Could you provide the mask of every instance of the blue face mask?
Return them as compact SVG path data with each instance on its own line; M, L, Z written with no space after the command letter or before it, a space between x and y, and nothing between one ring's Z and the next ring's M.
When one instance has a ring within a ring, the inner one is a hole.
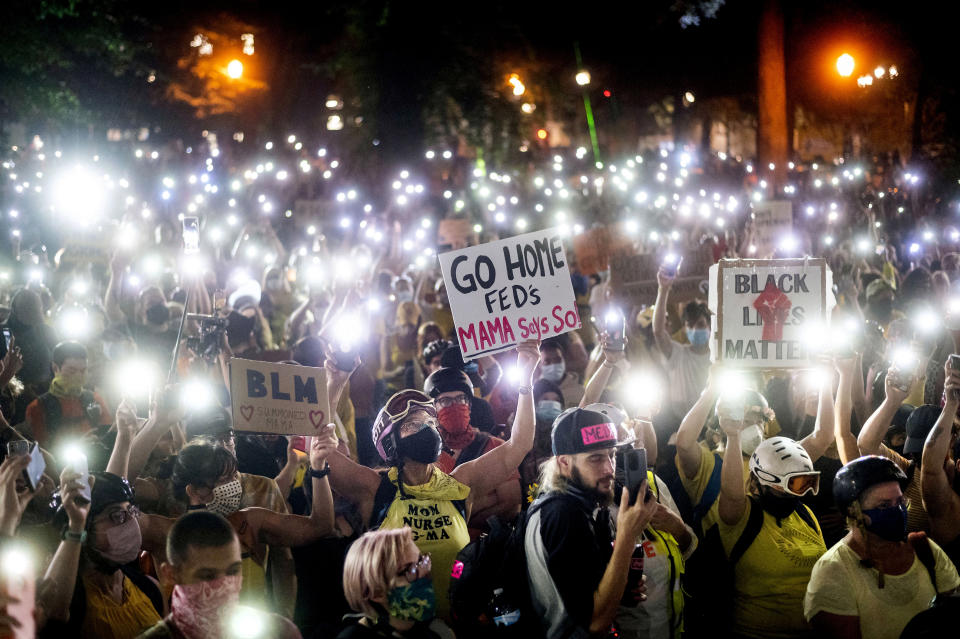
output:
M394 588L388 594L388 612L394 618L406 621L430 621L435 615L435 594L431 578L428 576L417 579L412 583Z
M551 424L562 411L562 406L559 401L551 400L540 400L536 406L536 417L539 421Z
M863 515L869 518L870 524L866 526L866 530L887 541L894 542L904 541L907 537L907 508L905 504L891 507L862 510Z
M709 329L705 328L701 329L693 329L687 328L686 331L687 338L691 345L698 347L707 345L709 338Z

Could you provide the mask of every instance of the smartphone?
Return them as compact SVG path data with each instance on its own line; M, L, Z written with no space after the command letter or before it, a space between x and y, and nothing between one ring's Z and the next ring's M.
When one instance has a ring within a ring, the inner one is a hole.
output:
M30 454L30 461L24 472L26 480L32 492L36 492L45 469L46 465L43 455L38 444L34 444Z
M351 348L347 350L336 348L334 354L334 363L337 369L346 372L352 372L354 369L354 365L357 355L357 351Z
M306 437L297 435L299 436L292 436L293 448L301 452L306 452Z
M671 277L676 277L678 274L683 260L682 256L678 257L671 254L665 257L662 263L662 267L665 273Z
M11 344L12 336L11 330L7 327L3 327L2 332L7 352L9 352Z
M626 450L623 456L624 474L624 487L629 493L629 504L633 505L637 500L640 487L647 478L647 455L645 449L637 449L631 448Z
M199 224L199 218L192 216L190 217L184 217L182 222L183 228L182 233L185 253L194 253L199 251L199 241L200 237Z
M67 465L72 471L80 476L78 480L82 483L83 487L79 495L88 503L91 501L91 489L89 483L89 474L88 463L86 455L79 451L73 451L68 458Z
M8 548L3 551L0 563L0 590L6 597L16 597L18 602L9 604L5 607L4 614L18 622L20 626L10 629L10 633L4 636L13 639L34 639L36 632L34 615L35 601L35 577L33 564L25 550L18 548Z
M951 370L960 370L960 355L956 354L951 354L948 359L948 365Z
M604 331L608 337L608 345L611 350L624 351L626 342L626 331L625 318L622 312L618 309L612 309L605 314L605 320Z
M720 414L724 417L736 421L742 421L745 417L746 408L745 403L741 397L737 396L735 397L725 397L720 399Z

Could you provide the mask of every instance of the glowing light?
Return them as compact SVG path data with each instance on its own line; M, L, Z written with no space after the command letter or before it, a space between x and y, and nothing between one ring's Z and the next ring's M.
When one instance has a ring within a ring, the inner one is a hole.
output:
M848 53L843 53L836 59L836 68L839 75L843 77L849 77L853 73L855 66L855 59Z
M537 136L540 140L544 140L548 137L548 133L546 129L541 128L537 130Z
M875 77L878 79L882 78L886 73L886 69L882 66L877 66L874 70L873 72Z
M243 64L240 60L234 59L228 63L227 68L227 74L230 78L234 79L238 79L242 76L243 72Z
M523 103L521 106L521 111L526 114L530 114L533 113L537 106L532 103Z
M513 90L513 95L519 97L525 93L525 86L520 79L518 74L514 73L509 76L508 83L512 86Z
M688 104L694 104L696 99L695 96L692 92L689 91L685 92L685 93L683 97L684 101Z
M590 84L591 80L591 74L586 70L580 70L575 76L575 80L578 85L583 86Z

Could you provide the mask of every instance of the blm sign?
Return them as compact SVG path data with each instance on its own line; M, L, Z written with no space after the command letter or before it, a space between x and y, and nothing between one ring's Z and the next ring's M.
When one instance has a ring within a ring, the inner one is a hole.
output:
M802 259L758 260L725 259L710 268L710 292L709 305L713 313L713 332L715 339L711 341L711 348L715 359L736 367L767 369L813 367L811 336L819 333L828 322L830 308L833 304L831 275L823 258Z

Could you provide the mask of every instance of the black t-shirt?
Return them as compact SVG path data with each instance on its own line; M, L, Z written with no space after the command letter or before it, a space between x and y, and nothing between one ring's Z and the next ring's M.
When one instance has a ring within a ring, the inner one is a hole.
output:
M399 635L407 639L439 639L439 635L428 628L423 626L416 626L409 631L404 633L382 632L378 629L374 627L370 627L360 622L360 618L354 618L346 623L350 624L337 635L337 639L396 639Z
M609 521L609 511L601 508L594 517L595 502L574 488L559 498L548 501L540 510L540 532L547 557L547 566L569 616L578 626L589 627L593 614L594 594L598 588L612 553L612 536Z

